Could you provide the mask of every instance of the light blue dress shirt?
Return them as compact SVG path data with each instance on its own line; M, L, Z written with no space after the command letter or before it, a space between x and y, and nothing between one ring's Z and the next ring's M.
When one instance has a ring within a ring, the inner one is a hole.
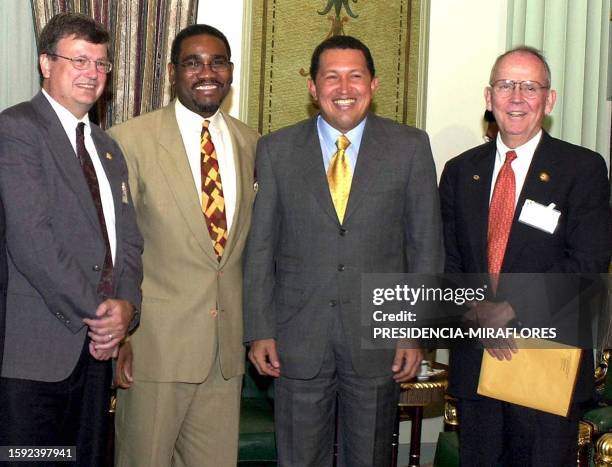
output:
M317 127L325 170L327 172L332 157L337 150L336 143L338 138L342 133L330 125L319 115L317 119ZM367 117L366 117L354 128L344 135L352 142L345 152L348 157L351 169L351 173L354 174L355 167Z

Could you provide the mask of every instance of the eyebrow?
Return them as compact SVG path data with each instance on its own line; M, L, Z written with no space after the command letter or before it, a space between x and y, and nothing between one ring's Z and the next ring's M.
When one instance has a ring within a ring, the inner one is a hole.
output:
M219 54L213 55L206 55L190 54L189 56L183 57L181 61L192 60L200 60L203 58L208 58L212 59L221 58L227 59L228 58L224 55Z

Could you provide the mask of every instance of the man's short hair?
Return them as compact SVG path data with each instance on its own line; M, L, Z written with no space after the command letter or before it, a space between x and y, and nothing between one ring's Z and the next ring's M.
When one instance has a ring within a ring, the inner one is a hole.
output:
M79 13L59 13L50 19L43 29L39 37L38 44L38 54L55 54L58 42L64 38L73 36L77 39L81 39L94 44L108 44L110 41L110 35L103 25L90 17Z
M172 43L171 50L171 63L177 65L179 60L182 42L189 37L200 35L206 35L215 37L219 39L224 43L227 53L227 59L231 61L231 49L228 41L225 35L220 31L214 27L204 24L194 24L182 29L175 37Z
M547 83L540 83L547 86L551 86L551 73L549 65L545 57L541 51L533 47L522 45L509 50L498 56L491 70L489 82L492 86L495 76L495 73L498 66L501 61L502 60L509 55L516 53L530 54L538 59L544 66L546 75Z
M375 75L375 68L373 58L369 49L365 44L355 37L344 35L339 35L337 36L333 36L325 40L316 47L312 55L310 67L310 76L312 80L315 80L319 68L320 58L323 52L330 49L345 49L360 50L364 55L368 70L373 78Z

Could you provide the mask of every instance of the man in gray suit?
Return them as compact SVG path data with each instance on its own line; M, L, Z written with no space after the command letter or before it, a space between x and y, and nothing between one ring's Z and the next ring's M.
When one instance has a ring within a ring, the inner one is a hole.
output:
M39 37L39 61L43 90L30 101L16 105L0 114L0 193L6 213L6 246L8 254L8 285L4 350L0 386L0 445L51 446L76 446L77 465L102 465L111 379L110 358L116 354L120 342L137 322L135 311L141 304L142 245L128 188L127 168L119 147L99 128L89 121L87 113L102 93L111 67L108 57L109 32L91 18L77 14L61 14L51 18Z
M413 378L422 357L420 349L365 350L361 345L361 273L439 272L442 267L442 244L435 171L427 134L369 113L370 102L379 84L370 51L361 41L349 36L336 36L321 43L313 52L308 90L320 109L320 115L263 137L257 146L256 169L258 187L245 261L245 341L250 343L249 357L260 373L275 377L275 418L279 466L332 466L335 409L338 396L339 466L385 466L390 464L393 427L400 382Z

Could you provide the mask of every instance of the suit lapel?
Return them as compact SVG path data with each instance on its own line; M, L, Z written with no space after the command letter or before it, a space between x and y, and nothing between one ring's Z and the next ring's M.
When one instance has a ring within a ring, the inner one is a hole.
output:
M235 245L239 237L244 224L242 220L243 216L243 197L246 191L253 188L252 184L254 168L248 164L243 155L246 151L246 144L239 129L225 113L221 110L222 116L228 128L230 135L234 160L236 183L236 203L231 227L228 238L221 261L221 265L225 264L234 250ZM246 171L251 170L250 174Z
M306 124L306 130L304 133L304 138L296 143L296 159L297 169L301 174L306 187L313 195L319 204L322 211L332 218L335 222L339 222L333 203L331 196L324 166L322 152L316 124L318 116L316 116Z
M69 186L76 194L85 214L91 223L93 228L101 234L99 222L96 209L76 154L57 115L44 95L40 91L32 100L32 104L41 117L46 135L46 142L50 153L55 160L59 173L63 176L66 186Z
M107 136L97 126L91 125L92 134L92 138L100 161L108 181L112 194L115 218L116 247L115 262L115 268L117 267L117 263L121 256L121 247L122 243L118 240L123 237L121 229L123 225L122 216L122 211L123 183L127 184L127 180L122 180L121 170L118 159L119 154L113 154L112 149L105 143Z
M344 222L348 219L355 210L363 196L369 189L371 184L375 182L377 176L380 172L381 154L385 147L384 129L380 127L378 118L374 114L370 113L367 119L362 138L359 152L351 185L351 189L347 206Z
M212 245L201 208L199 195L195 188L193 178L184 145L176 119L174 108L174 100L164 108L163 113L159 141L160 150L159 163L168 182L169 189L173 193L178 208L181 212L188 226L199 245L212 262L218 264L217 258Z
M475 239L474 248L474 252L476 256L475 263L479 266L479 270L488 271L487 246L489 203L491 186L493 182L492 177L495 160L496 150L495 142L493 142L483 146L479 152L473 155L471 162L471 169L464 175L471 178L468 183L469 188L465 194L465 203L467 207L467 212L473 213L472 217L472 221L467 223L468 234L468 238Z
M554 184L549 181L550 179L554 180L556 173L556 161L554 155L550 150L550 136L543 131L541 139L536 149L531 163L521 192L515 210L513 222L506 250L502 267L502 271L510 271L514 262L520 255L521 250L526 246L530 239L533 228L524 224L518 222L522 208L526 200L529 199L542 203L546 202L550 197L550 192ZM540 177L544 172L549 177Z

